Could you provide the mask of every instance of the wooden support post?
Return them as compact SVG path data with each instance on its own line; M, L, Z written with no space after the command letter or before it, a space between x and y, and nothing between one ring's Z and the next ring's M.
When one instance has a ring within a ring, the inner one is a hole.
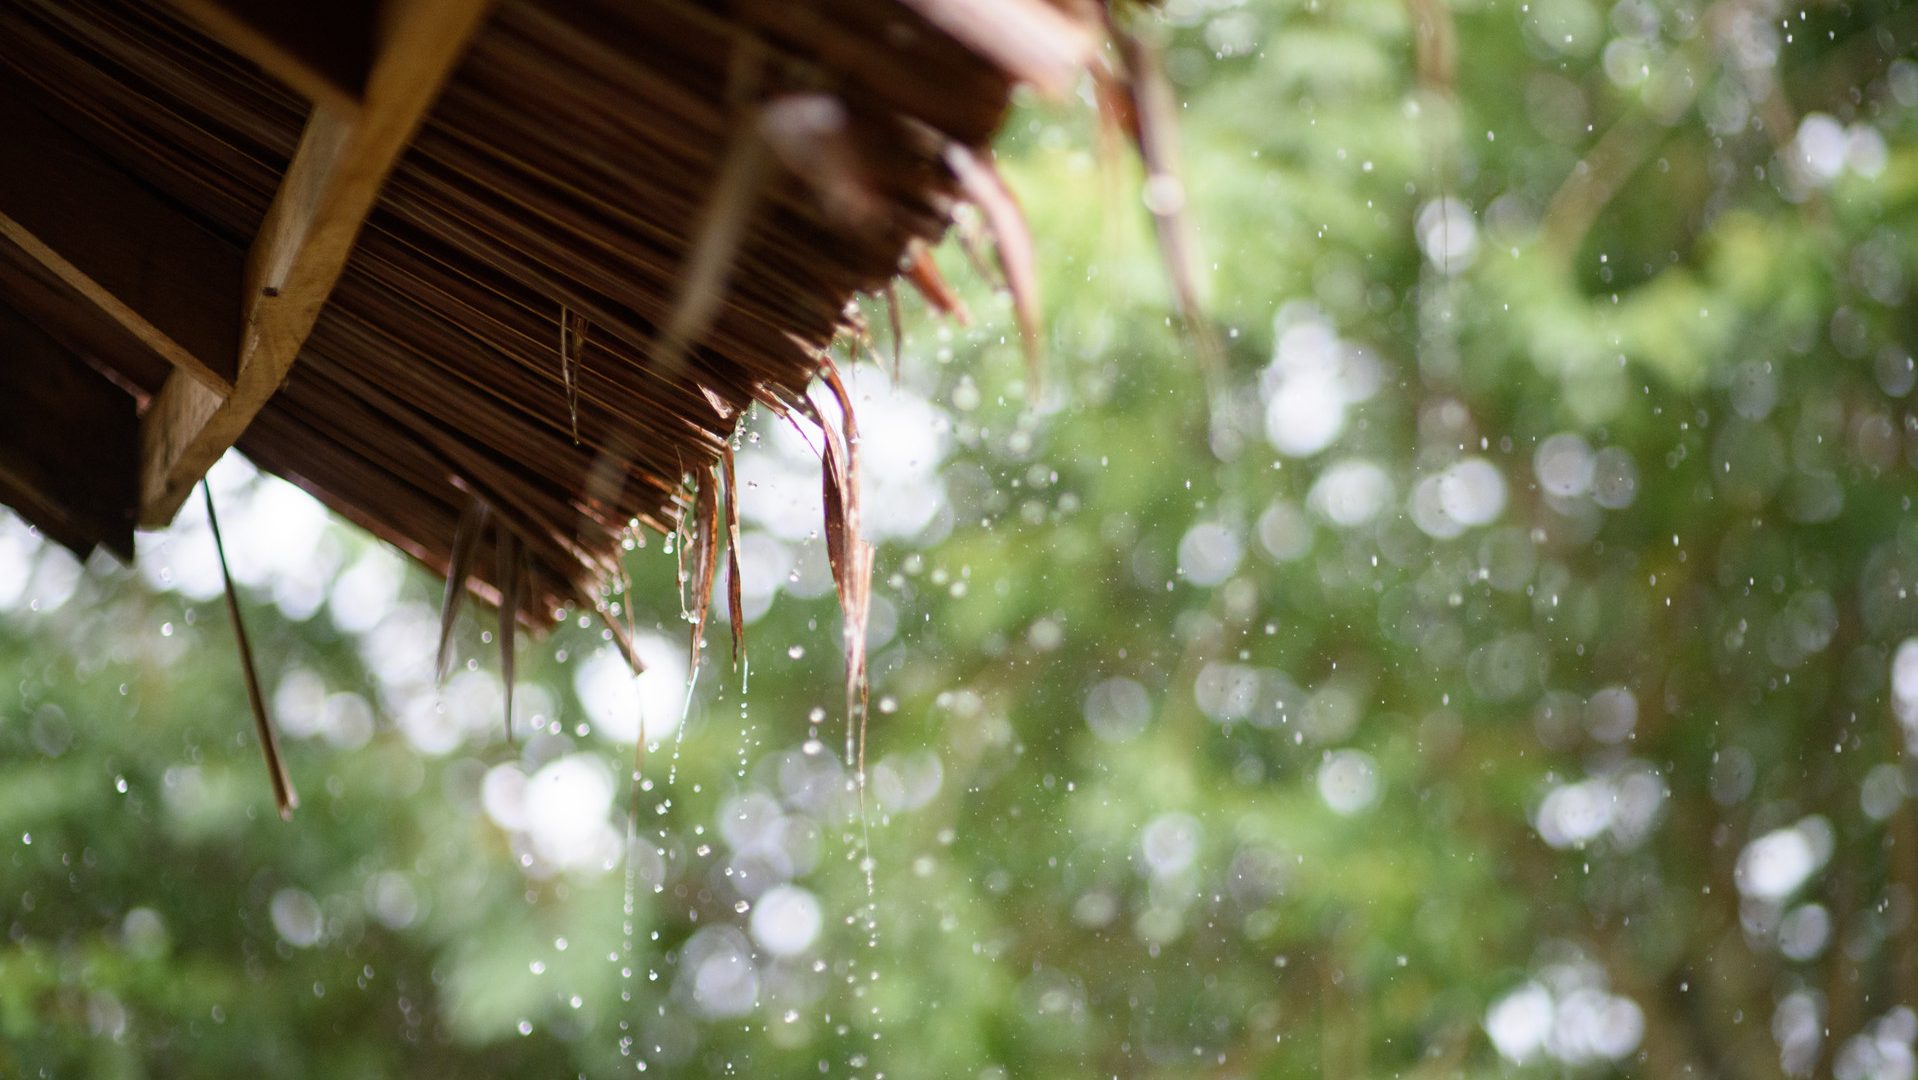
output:
M294 157L248 255L241 297L244 313L233 393L225 397L177 373L169 378L143 419L140 525L157 528L170 521L195 483L234 442L282 383L340 275L378 192L485 15L489 0L382 0L374 17L370 64L359 104L317 101Z

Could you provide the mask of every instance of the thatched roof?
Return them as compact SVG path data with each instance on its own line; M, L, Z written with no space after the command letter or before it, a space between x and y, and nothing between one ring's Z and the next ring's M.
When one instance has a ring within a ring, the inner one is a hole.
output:
M319 5L216 0L0 0L0 349L0 500L82 555L101 544L130 559L134 526L163 527L216 459L232 446L450 579L448 621L466 584L519 621L541 626L570 604L597 609L632 528L675 529L688 509L699 623L733 507L728 440L750 402L806 414L823 429L827 543L850 626L859 626L870 554L858 538L853 415L819 416L805 395L836 336L867 334L853 298L887 296L901 273L940 308L954 303L927 255L960 199L976 203L995 238L1029 348L1037 345L1030 237L986 150L1019 83L1063 95L1090 65L1110 129L1130 132L1151 171L1164 168L1167 98L1156 98L1135 43L1117 33L1101 0L347 0ZM849 688L860 678L859 634L847 634ZM1178 252L1176 220L1159 221L1168 252Z
M918 241L937 239L959 192L947 156L988 141L1020 80L1059 91L1089 58L1089 28L1039 0L841 0L716 4L685 0L527 0L346 4L297 16L208 0L178 5L12 0L0 5L0 92L9 125L104 173L86 199L130 192L92 243L179 247L174 234L195 234L193 259L162 252L125 277L153 293L127 303L157 334L131 333L17 241L8 246L0 299L117 387L144 427L143 489L130 506L124 468L76 470L55 461L51 497L76 504L63 516L7 491L30 519L76 550L104 541L124 553L132 524L163 525L227 440L195 437L198 414L242 398L225 426L254 460L444 573L462 514L479 497L527 549L534 610L591 600L630 521L671 528L686 478L710 467L746 403L793 399L813 377L855 294L880 292ZM306 283L311 327L261 325L286 296L242 296L243 285L273 277L263 257L301 265L317 239L284 234L356 223L301 217L344 181L316 159L357 153L376 169L381 148L396 160L385 179L371 178L364 227L345 239L337 282ZM0 180L0 210L34 236L60 208L10 207ZM285 382L235 379L233 357L283 366ZM15 174L21 188L65 179L52 154ZM115 294L113 258L67 258ZM275 355L243 337L287 329L304 339ZM374 115L402 97L418 121ZM383 122L405 128L372 140L363 129ZM39 236L60 257L66 235ZM86 333L126 340L91 348Z

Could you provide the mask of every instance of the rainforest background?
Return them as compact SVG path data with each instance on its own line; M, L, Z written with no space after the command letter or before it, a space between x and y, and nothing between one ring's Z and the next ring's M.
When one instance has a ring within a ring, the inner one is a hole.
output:
M909 304L901 368L843 356L861 412L868 530L877 541L869 769L863 801L849 769L837 615L819 533L817 461L793 429L760 415L741 442L746 663L712 630L692 694L676 555L657 536L629 559L647 674L631 678L590 618L520 647L515 741L507 742L489 612L461 620L454 676L435 682L439 583L291 488L230 457L212 475L235 577L302 805L290 825L273 816L202 511L141 542L137 568L76 560L0 514L0 1074L12 1076L1163 1076L1167 1077L1818 1076L1911 1080L1918 1027L1918 531L1918 298L1918 6L1886 0L1781 4L1765 0L1172 0L1137 21L1161 40L1179 108L1184 183L1142 186L1129 157L1104 151L1091 99L1021 104L998 151L1038 237L1048 343L1043 387L1029 384L1008 302L954 241L939 256L978 318L962 327ZM1143 201L1191 215L1218 372L1177 315ZM642 715L647 742L639 791L629 785Z

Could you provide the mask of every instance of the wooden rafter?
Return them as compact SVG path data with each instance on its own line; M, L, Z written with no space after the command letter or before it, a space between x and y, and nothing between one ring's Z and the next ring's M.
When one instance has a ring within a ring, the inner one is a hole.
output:
M241 299L243 316L233 392L226 396L176 372L156 397L143 422L140 480L140 524L154 528L170 521L199 477L231 446L282 383L337 280L381 186L484 17L489 0L383 0L373 17L371 60L359 101L317 100L294 157L247 257ZM227 3L224 8L242 19L246 5ZM273 71L273 57L251 57ZM227 34L228 43L245 46L246 40Z
M68 132L33 109L16 81L0 76L0 145L8 148L5 167L0 168L0 242L11 246L25 262L36 264L212 394L231 390L239 346L237 293L244 277L243 253L188 218L183 212L117 169Z
M120 384L141 406L175 368L122 325L103 317L99 308L52 273L17 250L0 243L0 301L27 318L71 352L86 358L108 378ZM129 463L129 475L134 475L134 465Z

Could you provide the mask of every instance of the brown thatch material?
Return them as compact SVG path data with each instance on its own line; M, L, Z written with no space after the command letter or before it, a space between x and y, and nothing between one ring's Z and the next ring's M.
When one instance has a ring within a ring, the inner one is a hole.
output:
M390 178L288 380L239 440L247 454L444 574L460 517L477 497L524 543L531 562L530 610L540 622L565 603L592 603L631 521L664 530L675 524L689 477L709 468L748 402L792 400L819 371L821 351L845 328L848 300L883 289L915 240L936 241L958 193L947 149L977 150L1000 124L1017 81L1061 89L1089 57L1090 28L1039 1L826 0L708 5L691 0L506 0L496 5ZM12 0L0 4L0 70L40 108L237 245L256 231L298 141L305 110L297 99L164 9L94 1ZM670 334L676 310L706 307L694 334ZM124 372L148 396L164 370ZM702 257L718 270L685 292ZM491 584L495 560L481 556L476 576Z
M1011 79L891 3L836 19L794 19L799 5L765 5L735 22L688 5L508 1L478 39L394 176L288 384L240 444L251 456L367 520L443 571L458 518L473 495L488 501L532 551L541 610L587 598L610 574L629 521L672 528L687 478L709 468L748 402L799 394L819 368L818 354L842 327L846 300L890 279L909 240L939 235L951 195L937 160L944 128L968 140L989 136L1004 109ZM814 107L826 114L827 131L803 136L798 153L852 156L843 175L809 174L845 189L824 189L769 161L735 207L738 236L709 326L693 347L661 348L710 195L738 141L762 141L758 125L782 107ZM837 73L824 64L836 49L921 65L974 92L914 100L925 84L894 71ZM359 430L402 433L413 452L396 461L353 439ZM748 49L758 49L755 97L728 86ZM884 48L888 33L921 43L919 58ZM380 472L393 489L364 500L365 472ZM860 219L834 212L834 200L863 207Z
M512 684L513 624L547 625L571 604L598 609L633 528L687 533L697 640L707 621L723 531L736 568L737 513L729 441L751 403L806 416L822 429L825 536L846 626L848 714L864 716L864 623L873 554L858 533L856 418L825 350L841 334L866 335L854 298L884 295L897 351L892 279L903 274L938 311L965 316L928 256L961 199L975 203L994 238L1036 380L1040 341L1032 237L985 149L1020 83L1062 95L1090 65L1107 131L1131 137L1155 182L1170 166L1171 101L1146 49L1116 29L1104 0L355 0L327 8L212 0L0 0L0 293L0 340L12 347L12 426L0 432L0 500L82 555L99 543L129 556L133 523L165 524L212 460L231 445L450 579L442 624L450 628L468 588L501 608L502 675ZM1157 222L1183 310L1193 301L1180 223L1169 213ZM822 371L837 401L837 419L822 415L804 395ZM59 445L76 422L99 434L82 448ZM729 608L740 647L736 573Z

